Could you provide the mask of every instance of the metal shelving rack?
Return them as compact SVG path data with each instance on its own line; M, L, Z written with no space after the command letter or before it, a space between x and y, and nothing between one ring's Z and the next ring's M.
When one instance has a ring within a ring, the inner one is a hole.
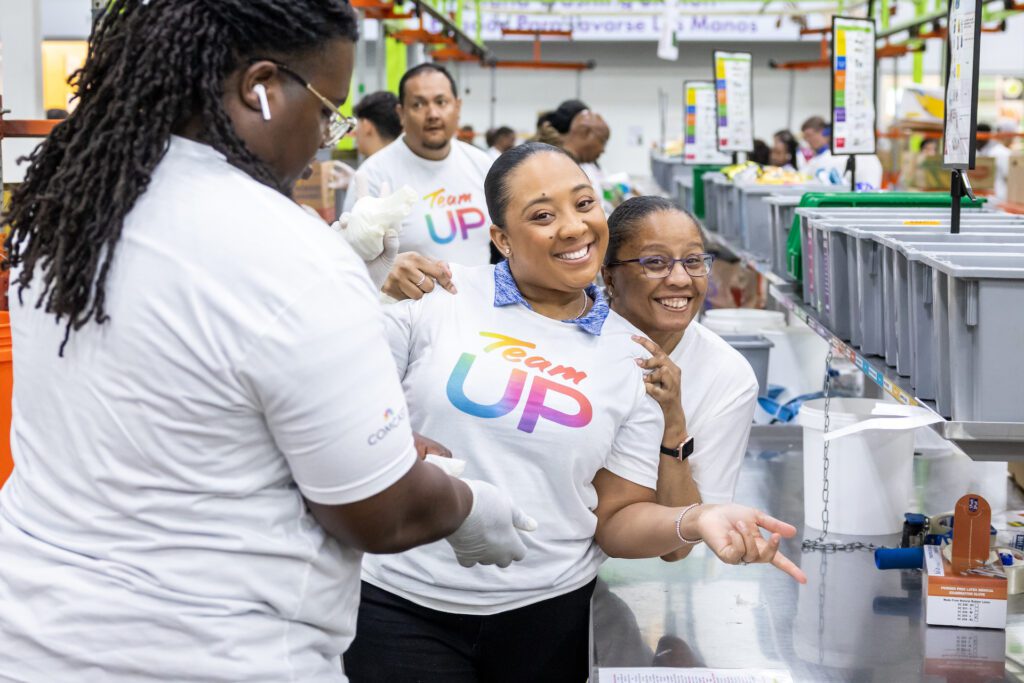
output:
M906 378L900 376L879 357L865 356L834 334L818 316L817 312L803 302L798 286L773 272L769 263L746 252L716 233L708 232L713 245L731 253L746 266L761 275L769 284L769 295L781 306L803 322L830 344L835 355L848 360L887 394L904 405L919 406L935 412L934 402L918 399L905 386ZM944 419L931 427L942 437L953 442L972 459L997 461L1024 460L1024 422L963 422Z

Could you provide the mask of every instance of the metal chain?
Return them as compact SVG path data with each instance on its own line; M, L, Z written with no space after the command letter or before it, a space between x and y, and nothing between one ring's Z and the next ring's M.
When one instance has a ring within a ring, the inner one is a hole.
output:
M823 446L823 458L822 497L823 505L821 517L822 523L822 533L816 538L803 540L802 547L803 552L821 551L826 553L845 552L852 552L860 550L873 551L880 547L874 544L859 542L842 543L832 542L825 542L829 527L829 497L830 493L829 478L830 459L829 455L831 442L826 440ZM823 385L824 402L824 412L823 435L828 434L830 430L830 411L832 395L832 362L834 358L834 349L830 343L825 365L825 373Z

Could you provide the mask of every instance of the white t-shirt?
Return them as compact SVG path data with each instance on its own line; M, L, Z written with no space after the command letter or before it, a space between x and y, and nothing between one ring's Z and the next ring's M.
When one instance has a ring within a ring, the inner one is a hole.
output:
M856 155L856 183L865 183L878 190L882 187L883 169L880 160L876 155L868 154ZM835 169L841 178L846 178L845 183L849 183L846 172L849 155L833 155L828 149L808 161L803 171L815 177L820 169Z
M1005 145L997 140L989 140L982 148L978 150L978 155L991 157L996 160L996 169L994 187L994 195L997 199L1006 200L1008 188L1007 188L1010 158L1012 154L1011 150Z
M753 371L746 359L719 336L696 321L691 321L678 345L668 356L681 370L681 397L689 435L694 438L694 451L688 459L703 502L710 503L732 502L740 467L747 447L758 391L758 384Z
M574 591L594 578L605 556L594 541L597 497L591 482L601 467L651 490L655 487L663 425L662 411L643 389L642 373L633 360L645 353L629 336L640 333L619 315L610 312L598 337L572 324L549 319L518 304L494 307L494 267L452 268L458 295L438 290L417 302L406 301L386 308L390 343L406 390L413 429L448 446L456 457L467 461L464 478L487 480L509 494L513 501L538 521L539 529L523 536L528 549L526 559L504 569L491 566L460 567L444 540L396 555L365 557L363 578L372 584L426 607L455 613L494 614Z
M16 467L0 498L0 680L205 681L344 681L339 658L354 636L361 553L334 542L309 514L302 496L326 505L367 499L400 479L416 461L405 401L384 337L383 320L363 264L347 245L290 200L245 175L208 146L176 137L127 218L106 285L107 322L72 333L63 358L57 356L65 327L36 307L37 287L11 299L15 383L11 442Z
M442 161L427 160L414 154L407 145L403 135L364 162L356 172L357 178L349 187L358 187L363 181L371 196L380 196L382 184L386 182L390 191L395 191L407 184L421 197L402 224L399 249L403 252L414 251L429 257L467 265L482 265L490 263L490 225L484 193L484 181L492 162L487 153L474 146L452 139L449 155ZM350 211L356 200L355 193L350 191L346 195L345 210Z

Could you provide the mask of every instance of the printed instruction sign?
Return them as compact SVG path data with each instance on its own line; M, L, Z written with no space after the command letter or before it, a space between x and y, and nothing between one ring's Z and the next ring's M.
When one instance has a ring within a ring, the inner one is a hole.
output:
M686 81L684 85L684 129L684 162L690 164L727 164L732 160L729 156L718 151L716 118L717 112L715 84L709 81Z
M948 20L948 71L946 84L945 101L943 166L947 168L966 170L974 168L976 148L977 88L980 39L980 6L977 0L950 0Z
M714 51L713 56L717 102L717 145L720 152L752 152L753 146L752 58L751 53Z
M873 20L833 16L832 42L832 153L837 155L856 154L874 154L876 150L876 84L875 29Z

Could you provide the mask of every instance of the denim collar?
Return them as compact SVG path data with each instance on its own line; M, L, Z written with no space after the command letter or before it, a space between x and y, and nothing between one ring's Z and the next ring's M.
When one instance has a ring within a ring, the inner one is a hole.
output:
M595 285L591 283L585 290L594 303L590 310L582 317L561 321L570 324L578 325L583 331L595 336L600 336L603 325L609 314L609 306L601 290ZM521 304L532 310L531 306L521 293L510 270L507 259L495 266L494 273L495 294L493 306L497 307L515 304Z

